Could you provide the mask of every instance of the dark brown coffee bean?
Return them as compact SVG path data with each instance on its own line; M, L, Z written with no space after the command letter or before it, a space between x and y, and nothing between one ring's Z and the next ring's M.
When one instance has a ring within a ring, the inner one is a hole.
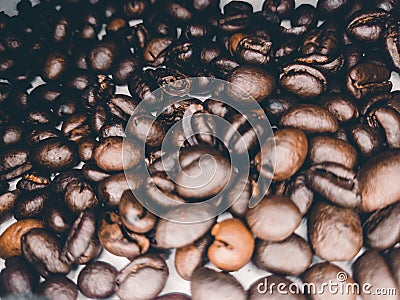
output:
M88 163L84 165L82 169L82 174L85 179L91 182L99 182L111 176L112 175L102 170L92 163Z
M270 241L281 241L289 237L297 228L300 224L302 216L296 205L290 201L287 197L276 195L267 196L256 206L248 210L246 215L246 219L252 233L257 237L263 240Z
M317 10L320 15L327 18L333 18L344 15L348 12L351 7L352 3L351 1L345 0L336 1L326 0L322 0L317 2Z
M280 0L278 1L268 0L264 2L262 9L264 11L270 11L277 14L279 16L283 19L289 18L294 9L295 5L295 1L293 0Z
M252 260L256 265L257 267L270 272L292 276L297 276L304 272L311 264L313 255L310 247L306 241L296 234L293 234L284 240L279 242L271 242L259 240L256 240L255 252Z
M43 222L39 220L33 219L23 219L25 220L20 220L12 224L1 234L0 239L0 257L4 259L14 256L18 256L22 255L21 237L32 229L35 228L43 228L44 226Z
M40 277L37 271L31 266L27 263L23 257L16 256L6 259L5 263L6 267L1 271L0 276L0 295L5 296L10 294L25 293L29 293L34 291L39 283L39 279Z
M124 138L126 137L125 128L125 123L122 121L117 120L119 121L113 121L109 123L104 125L101 129L99 134L100 138L105 139L109 137L120 137Z
M366 251L363 255L359 257L353 265L353 272L355 280L361 285L359 286L364 286L367 284L371 285L374 289L383 288L388 289L392 289L396 290L397 288L396 282L392 275L388 266L381 255L375 251ZM393 300L398 299L398 295L373 295L376 293L371 293L371 290L362 290L361 293L362 298L367 300L371 299L377 300L388 299ZM374 266L372 271L371 268L372 264Z
M288 186L286 194L287 194L292 202L296 205L303 216L307 213L313 202L314 198L314 194L312 190L308 188L304 174L300 174L295 177L292 183Z
M169 37L157 37L159 38L154 38L149 41L145 47L143 51L143 57L146 62L152 66L156 67L163 64L165 60L166 52L167 48L170 46L173 41L173 39Z
M32 151L31 158L32 162L40 168L47 171L56 172L73 167L77 162L78 159L75 145L74 145L67 141L57 138L52 138L41 141Z
M148 251L150 244L150 242L146 236L138 234L130 234L129 236L123 232L121 224L120 216L115 213L111 212L106 212L101 222L100 226L98 230L98 237L101 244L106 250L115 255L124 257L133 258Z
M214 241L210 246L208 250L208 257L212 263L220 269L226 271L237 271L250 261L254 248L254 239L251 233L245 225L238 219L229 219L216 224L211 230L211 235L214 236Z
M116 295L122 300L135 299L152 299L158 295L165 286L169 273L168 267L163 259L159 257L148 255L142 255L144 256L139 256L132 260L130 264L129 264L116 275L115 282L116 286L115 291ZM152 286L148 286L147 282L152 282ZM137 288L132 289L132 285Z
M325 76L319 71L311 66L299 64L291 64L283 68L282 72L279 76L280 83L283 88L299 97L308 99L316 97L323 93L326 89L327 84L327 80Z
M155 225L157 219L155 215L145 209L129 189L122 194L119 205L119 211L121 216L121 220L125 227L132 231L136 233L145 233L151 230Z
M30 218L36 218L40 216L43 210L44 204L50 199L50 195L48 189L42 189L34 191L25 191L20 194L15 203L14 208L14 216L17 220L21 219Z
M126 190L135 189L139 188L143 184L144 178L141 176L127 175L126 177L124 173L117 173L106 178L100 181L98 185L98 191L97 189L99 199L106 205L111 207L119 205L122 195Z
M323 203L317 203L312 209L308 222L308 230L311 244L316 254L323 259L330 261L344 261L353 259L357 255L361 248L363 243L363 238L361 224L359 216L354 210L347 208L343 208ZM335 248L331 246L335 244Z
M358 208L361 203L361 197L358 180L356 177L356 173L350 169L346 168L339 164L335 163L323 163L312 166L309 170L305 171L305 177L309 186L314 190L333 203L344 207L353 208Z
M378 65L371 63L362 63L353 67L349 72L347 77L346 86L349 93L354 97L359 100L368 96L380 93L388 92L392 89L392 84L390 80L390 70L383 66Z
M94 191L90 185L84 182L80 182L76 180L71 182L66 186L65 191L64 200L69 209L73 212L76 213L92 208L96 207L98 204L98 200Z
M53 231L58 234L62 234L67 232L70 228L70 227L73 222L73 214L66 205L64 201L47 201L44 205L42 215L44 221L47 227Z
M275 80L271 74L257 66L251 66L243 65L245 66L240 66L232 70L228 75L227 80L230 84L227 91L228 95L238 102L243 105L254 100L261 102L267 98L274 91L275 87ZM252 85L248 85L247 82L252 82Z
M205 263L207 254L207 250L211 243L211 238L208 234L193 243L176 249L175 257L174 262L177 273L184 279L190 281L194 271Z
M88 53L88 60L91 68L96 72L106 72L110 70L113 64L118 53L118 48L116 44L111 42L100 42L99 44L94 46Z
M358 173L358 178L362 200L361 209L365 212L371 212L385 207L398 201L400 191L395 179L398 173L397 171L399 162L400 152L396 151L389 151L387 152L383 152L364 163L361 167Z
M94 239L96 230L95 217L94 213L91 211L86 211L80 213L72 225L61 252L61 260L70 264L78 260L86 251L89 247L91 240Z
M23 235L21 239L22 249L24 256L36 269L45 278L52 274L69 274L71 267L60 259L60 244L57 237L45 229L39 228L34 228Z
M24 130L23 130L22 126L15 124L4 124L4 125L0 127L0 144L4 146L20 143L22 141L23 137Z
M210 299L210 297L214 297L217 299L226 299L233 298L238 300L242 300L246 299L246 294L242 285L231 275L227 273L221 273L211 269L202 267L204 268L198 268L193 274L191 282L191 292L193 300L203 300Z
M386 31L390 17L390 16L387 12L379 10L371 11L364 11L360 10L352 16L346 28L346 32L351 38L356 40L362 42L372 43L377 42L382 39Z
M109 100L107 104L108 107L112 115L114 115L123 120L126 121L130 118L131 115L133 115L138 104L138 101L133 99L132 97L122 94L114 94Z
M371 157L383 149L384 139L383 135L378 128L372 128L366 124L358 124L350 127L350 138L353 142L359 152L365 157Z
M95 149L97 145L97 141L90 137L85 139L80 143L79 142L78 150L78 154L80 159L84 162L86 162L92 160L94 152Z
M354 285L356 283L354 281L344 270L337 266L328 262L324 263L319 263L314 265L310 268L307 271L303 276L303 281L307 283L315 285L315 289L323 293L313 293L311 290L309 294L310 299L315 300L335 299L356 300L357 298L357 291L350 289L344 293L337 293L333 290L322 288L328 281L334 285L340 285L342 284L346 286Z
M79 289L85 297L100 299L108 298L114 294L114 289L115 285L114 280L117 273L118 272L116 268L108 263L101 261L96 261L96 262L89 264L84 268L80 272L77 280Z
M368 122L374 127L379 127L383 129L386 137L386 141L389 148L400 148L400 113L394 109L389 107L378 107L373 109L369 112L368 117Z
M166 126L158 120L154 121L153 117L142 114L137 114L132 116L128 125L128 130L138 139L143 142L147 145L151 147L159 147L161 146L167 131Z
M357 107L350 96L343 94L333 93L331 94L326 94L322 95L318 102L322 107L326 109L334 115L338 120L338 121L342 123L347 122L353 119L358 118L359 112Z
M50 184L50 177L48 176L42 175L38 173L34 172L30 172L30 173L25 174L22 178L17 184L17 188L26 191L33 191L42 189L47 188Z
M79 170L73 169L75 170L70 170L61 172L57 175L54 178L52 182L52 191L57 194L63 194L67 185L71 182L76 180L79 181L82 179L82 172Z
M119 60L118 60L113 69L112 74L114 82L118 85L123 85L127 84L128 78L135 72L141 68L143 63L142 63L141 59L137 56L128 56Z
M7 172L11 170L19 167L27 163L29 156L29 150L20 146L12 146L5 149L4 149L0 155L0 172Z
M96 235L93 239L91 239L88 247L86 250L76 261L77 264L85 265L93 261L98 258L101 254L103 249Z
M90 131L88 122L88 118L85 114L76 113L71 115L63 122L62 127L61 129L64 134L68 140L78 143L79 143L84 139L90 135Z
M104 103L114 94L115 90L115 85L110 77L106 75L102 74L98 74L85 90L82 93L82 102L84 106L90 108L96 106L97 103Z
M373 249L380 250L384 250L393 247L400 239L400 223L398 218L400 211L400 203L397 202L373 213L367 220L363 225L364 229L365 237L365 244Z
M55 52L51 52L46 58L43 66L42 73L42 77L45 81L49 81L60 80L65 73L68 67L68 58L66 54L62 52L56 51Z
M283 115L280 121L280 126L285 126L298 128L303 130L307 133L318 133L329 132L333 133L337 131L339 127L338 121L335 116L328 111L318 106L310 104L302 104L294 108Z
M93 157L98 167L106 171L120 171L124 170L124 168L128 169L136 166L140 163L140 159L142 156L142 149L140 149L139 145L135 145L131 143L123 143L123 138L119 137L108 137L99 143L94 152Z
M11 217L13 210L14 205L16 200L19 195L20 191L18 190L14 190L2 194L1 196L0 194L0 225L4 221Z
M287 278L276 275L272 275L265 277L261 278L252 283L247 293L247 300L262 300L266 299L277 300L283 299L292 300L306 300L305 296L301 292L300 288L298 288L296 284ZM289 290L296 291L295 294Z
M155 238L157 245L157 247L165 249L182 247L190 244L197 240L210 230L215 221L215 218L210 218L209 212L203 210L199 211L188 210L188 206L180 205L170 209L165 215L166 219L161 219L158 223L156 229ZM183 216L189 221L200 216L204 216L205 221L194 223L180 223L168 220L174 220L181 219Z
M303 164L307 155L308 149L308 142L306 136L302 130L292 128L280 129L274 133L274 138L270 138L265 141L255 159L255 163L259 172L262 176L276 180L284 180L295 174Z
M43 282L42 282L36 292L38 295L42 295L51 300L74 300L78 299L78 294L79 292L77 287L73 281L66 277L61 275L53 275L49 277Z

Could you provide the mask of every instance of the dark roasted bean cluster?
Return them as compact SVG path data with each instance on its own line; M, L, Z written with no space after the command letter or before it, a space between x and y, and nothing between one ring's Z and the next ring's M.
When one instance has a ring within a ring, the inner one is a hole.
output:
M291 0L260 0L261 12L245 1L231 1L223 7L220 0L40 0L35 6L28 0L20 0L15 17L0 12L0 255L3 268L0 274L0 297L7 299L77 299L82 296L95 299L118 298L124 300L180 300L343 299L356 300L357 291L335 294L326 288L322 294L289 290L293 280L315 285L319 292L326 283L371 285L375 288L398 290L396 295L376 295L360 290L361 299L400 299L400 198L400 91L393 91L393 79L400 73L400 0L318 0L315 6ZM196 204L216 196L228 186L228 190L218 202L232 204L222 218L209 215L200 209L186 209L184 204ZM200 223L180 223L159 217L144 206L135 193L136 189L167 212L167 217L205 218ZM266 275L253 277L247 291L234 272L249 267L251 262ZM165 293L169 275L176 273L190 284L190 290ZM242 166L230 161L231 155L249 156L249 174L243 174ZM103 259L102 253L127 259L122 269ZM185 94L200 95L171 103L158 111L168 100L165 95L178 98ZM213 117L218 117L231 125L240 136L231 130L221 130ZM179 150L179 157L161 148L165 141ZM157 118L139 107L145 101L159 114ZM225 80L230 85L225 90L211 84L213 79ZM259 144L258 136L264 135L271 124L274 133ZM244 113L239 110L257 102L260 109ZM211 174L216 169L212 181L196 177L198 173ZM149 170L148 178L135 171L144 167ZM224 103L222 96L230 97L237 107ZM252 197L261 195L261 202L250 206ZM259 126L252 127L250 119L259 119ZM211 97L203 92L211 87L215 90ZM128 134L136 143L123 143ZM273 287L283 286L281 296ZM195 86L189 78L200 78Z

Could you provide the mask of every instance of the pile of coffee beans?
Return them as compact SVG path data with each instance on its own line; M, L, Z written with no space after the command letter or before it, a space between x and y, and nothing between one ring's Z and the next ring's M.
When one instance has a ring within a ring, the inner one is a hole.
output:
M264 0L261 12L245 1L232 1L223 6L218 0L42 0L35 6L28 0L18 2L16 17L0 13L0 255L3 266L0 275L0 297L7 299L30 299L73 300L79 298L137 300L167 300L356 299L358 292L336 294L327 289L319 293L288 290L293 282L314 284L320 292L326 283L372 285L372 290L382 288L396 295L379 295L360 289L362 299L400 299L400 203L400 91L392 91L392 80L400 71L400 0L319 0L315 6L297 3L293 0ZM184 205L202 203L218 194L225 191L219 202L232 204L222 217L209 217L208 211ZM169 276L176 273L190 284L191 296L177 292L163 295ZM251 285L245 286L233 272L249 268L253 264L265 275L251 279ZM165 209L167 218L156 216L135 194L139 191ZM102 258L101 253L126 258L123 269ZM212 97L201 92L210 89L213 79L226 81L230 86L226 90L215 84ZM242 171L245 166L229 160L236 155L247 155L249 174ZM212 117L224 119L235 130L221 130ZM161 148L165 141L179 149L179 157ZM170 220L179 217L204 219L194 223L178 223ZM242 111L224 102L222 96L231 97ZM261 142L258 137L265 135L271 123L274 133ZM153 108L151 112L138 109L144 100ZM245 109L255 102L262 109L250 112ZM176 101L166 106L164 95L175 97ZM150 172L148 178L135 171L144 167ZM198 97L179 100L186 93L203 95ZM254 206L249 203L257 194L262 200ZM298 229L306 224L307 233L302 235ZM250 119L257 119L260 126L251 126ZM138 143L124 143L129 135ZM194 77L200 78L195 86L190 79Z

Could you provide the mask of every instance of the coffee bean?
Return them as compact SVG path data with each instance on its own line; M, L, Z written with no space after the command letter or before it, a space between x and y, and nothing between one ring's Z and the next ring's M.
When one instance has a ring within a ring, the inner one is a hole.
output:
M0 257L4 259L14 256L18 256L22 255L21 237L32 229L35 228L43 228L44 226L43 222L39 220L33 219L23 219L25 220L20 220L12 224L1 234L0 239Z
M252 235L245 225L238 219L229 219L216 224L211 230L211 233L214 237L214 241L208 249L208 257L213 264L222 270L227 271L236 271L243 267L250 259L254 249L254 240Z
M344 299L353 300L357 299L357 291L349 289L344 295L335 293L328 289L324 290L322 287L326 282L330 282L334 284L354 285L356 283L354 281L344 270L337 266L328 262L316 264L309 268L303 276L303 280L307 283L314 284L316 289L319 291L324 291L321 293L316 293L310 292L310 299L316 300L323 299Z
M43 282L42 282L36 292L38 295L42 295L49 299L54 300L58 299L67 300L74 300L78 299L78 289L74 282L68 278L64 276L60 275L53 275L49 277Z
M360 10L352 16L346 28L347 34L352 38L358 41L367 43L376 42L382 39L387 27L390 16L387 12L378 10L372 11L364 11Z
M93 298L102 299L110 297L114 294L114 279L117 273L117 269L111 265L105 262L101 261L96 261L96 262L89 264L84 268L80 271L78 278L78 285L79 289L85 297Z
M296 176L287 188L286 193L289 197L292 202L297 206L300 212L303 216L307 213L313 202L314 198L314 194L312 190L306 185L306 179L304 174L300 174Z
M36 191L31 192L25 191L20 194L16 200L14 207L14 216L17 220L21 219L30 218L36 218L40 217L44 206L47 201L49 201L50 195L47 189L41 189Z
M130 264L129 264L116 275L115 282L116 285L115 292L120 299L125 300L134 298L137 299L152 299L158 295L165 286L169 273L168 267L163 259L158 257L148 255L140 256L133 259ZM152 282L150 286L147 283ZM132 290L132 286L136 287Z
M390 151L377 155L363 164L358 173L358 178L362 200L361 209L366 212L371 212L385 207L397 201L398 199L398 185L395 184L395 180L391 180L387 178L396 178L398 158L399 153L396 151Z
M34 228L23 235L21 239L22 249L24 256L35 268L42 276L46 278L51 274L68 274L71 268L70 265L64 262L60 258L61 251L59 241L56 236L51 233L47 230L42 228Z
M221 273L211 269L202 267L204 268L198 268L193 274L191 282L191 292L193 300L203 300L207 299L211 297L215 297L219 299L227 299L231 298L240 299L246 299L246 295L243 286L231 275L227 273Z
M20 191L18 190L12 190L14 191L7 192L0 195L0 224L4 222L6 220L12 215L13 209L15 202L19 195Z
M254 254L252 261L261 269L275 273L292 276L297 276L304 272L311 264L313 255L309 244L302 238L295 234L293 234L283 241L275 242L264 241L257 239Z
M378 252L374 251L366 251L363 255L358 258L353 265L353 272L355 280L362 286L367 283L372 285L376 288L397 288L396 282L392 275L388 266L382 256ZM365 299L374 299L378 300L383 299L396 299L399 297L396 295L370 295L365 291L361 291L361 296ZM372 262L374 267L372 273L370 267Z
M42 216L46 226L56 233L59 234L65 233L69 230L71 225L73 222L73 215L72 213L63 201L47 201L44 205L42 213Z
M279 130L274 133L274 138L270 138L265 141L255 159L256 166L261 175L267 178L271 178L275 180L283 180L287 179L296 173L303 164L307 155L308 147L308 143L307 138L303 131L298 129L288 128Z
M71 211L75 213L83 211L87 209L93 208L98 205L98 200L94 191L90 185L85 182L81 182L76 180L71 182L66 186L65 191L64 200L66 204Z
M359 216L354 210L347 208L342 208L321 202L316 204L312 209L308 224L308 230L311 244L316 254L320 257L328 261L340 261L351 260L357 255L361 248L363 243L363 238L361 224ZM331 246L335 244L335 248Z
M301 129L308 133L317 133L330 132L332 133L338 131L338 122L336 118L328 111L322 108L315 105L309 104L302 104L289 111L283 115L280 121L280 125L283 126L293 127Z
M246 219L252 233L257 237L263 240L270 241L281 241L289 237L296 229L300 225L301 219L301 215L296 205L286 197L274 195L272 196L267 196L256 206L248 210L246 215Z
M400 210L400 203L395 203L373 213L367 220L363 225L365 236L365 244L374 249L378 250L382 250L390 248L394 246L400 239L400 230L396 229L400 227L397 216Z

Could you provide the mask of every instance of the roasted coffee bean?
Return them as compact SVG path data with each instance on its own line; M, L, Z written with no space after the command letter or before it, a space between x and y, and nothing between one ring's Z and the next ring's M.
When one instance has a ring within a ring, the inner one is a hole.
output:
M51 184L52 190L55 193L59 195L59 194L63 194L67 185L72 181L78 180L78 181L82 179L82 174L81 170L67 170L69 171L64 171L55 176Z
M302 238L295 234L293 234L284 240L277 242L273 242L263 241L258 239L256 240L255 249L252 261L256 264L257 267L270 272L292 276L297 276L304 272L310 265L312 261L312 251L308 243Z
M82 93L82 102L85 107L90 107L90 108L94 106L98 103L106 102L111 96L115 91L115 85L112 81L108 76L103 74L98 74L95 78L89 85Z
M296 284L287 278L276 275L272 275L265 277L261 278L252 283L247 293L247 300L261 300L266 299L277 300L283 297L289 300L302 300L306 299ZM277 287L279 287L280 292L277 292ZM296 293L291 292L289 290L296 291Z
M205 263L207 254L207 250L211 243L211 237L207 235L202 237L193 243L176 249L175 258L175 267L178 274L184 279L190 281L194 271Z
M367 251L356 260L352 267L353 269L354 279L362 286L367 283L372 285L375 289L378 288L392 289L396 290L397 288L396 282L392 275L388 266L382 256L378 252L374 251ZM368 292L370 291L361 291L361 296L365 299L372 299L376 300L387 299L394 300L399 297L396 295L373 295ZM375 266L371 271L371 265Z
M119 205L119 211L121 216L121 220L125 227L132 231L136 233L145 233L151 230L155 225L157 219L155 215L145 209L129 189L122 194Z
M6 259L5 263L6 267L1 271L0 276L0 284L1 290L0 295L5 296L11 294L22 293L26 293L33 292L36 288L39 283L40 276L36 270L26 262L24 258L19 256L14 256Z
M295 204L290 201L287 197L276 195L264 197L262 201L256 206L247 210L246 219L252 233L257 237L263 240L270 241L281 241L289 237L297 228L300 224L302 217L299 210Z
M166 125L157 120L153 121L153 117L143 114L134 114L131 118L128 127L129 132L134 136L140 141L151 147L159 147L161 146L167 131Z
M64 201L55 201L46 201L43 208L42 215L44 221L47 227L53 231L58 234L62 234L67 232L70 228L70 227L73 222L73 214L66 205Z
M102 170L92 163L88 163L84 165L82 169L82 174L85 179L91 182L99 182L111 176L112 175Z
M157 37L159 38L154 38L149 41L145 47L143 51L143 57L146 62L150 65L154 67L155 67L159 66L163 64L166 58L166 51L168 47L172 44L173 40L172 38L168 37Z
M112 114L125 121L127 121L134 112L139 102L135 100L131 97L123 94L114 94L116 95L112 95L107 104L111 113Z
M292 27L302 26L306 26L308 27L315 26L317 23L317 15L316 8L313 6L309 4L301 4L294 10L290 19Z
M293 203L296 205L303 216L307 213L313 202L314 198L314 194L312 190L306 185L306 179L303 173L297 175L287 188L285 192Z
M365 244L373 249L380 250L384 250L393 247L400 239L400 224L398 220L398 215L400 211L400 203L397 202L373 213L367 220L363 225L364 229L365 237Z
M372 128L366 124L359 124L351 126L350 131L350 137L359 152L365 157L371 157L379 152L383 148L384 140L383 134L376 128Z
M227 271L235 271L240 269L248 262L249 262L254 249L254 239L252 235L245 225L238 219L228 219L217 224L211 229L211 233L214 237L214 241L208 249L208 257L213 264L222 270Z
M110 123L104 125L101 129L99 133L100 138L105 139L109 137L120 137L125 138L126 136L125 130L125 126L124 122L117 120L119 121L114 121Z
M100 299L108 298L114 294L114 285L115 287L114 279L117 273L118 272L116 268L108 263L102 261L99 261L89 264L84 268L80 272L77 280L79 289L85 297Z
M98 167L106 171L120 171L124 170L124 168L128 169L136 166L140 163L139 159L141 155L142 150L138 146L131 143L123 143L123 138L119 137L108 137L98 144L94 152L93 157ZM123 157L125 158L123 161Z
M7 192L6 192L0 195L0 224L4 222L6 220L12 215L15 202L18 197L20 193L19 189Z
M295 174L303 164L307 155L308 149L308 142L306 136L302 130L292 128L280 129L274 133L274 138L270 138L265 141L255 159L255 163L259 172L262 176L276 180L284 180Z
M340 299L353 300L357 299L357 291L349 289L344 295L342 295L328 289L324 290L323 286L326 282L330 282L333 284L337 285L343 284L348 286L356 284L354 281L344 270L337 266L328 262L316 264L309 268L303 276L303 281L310 284L314 284L316 289L319 291L324 291L321 293L313 293L311 290L309 294L311 300L334 299Z
M307 133L320 133L327 132L333 133L337 131L339 127L338 121L335 116L328 111L316 105L310 104L301 104L294 108L289 111L283 115L280 121L281 126L298 128L303 130Z
M23 138L24 130L22 126L15 124L5 124L2 126L0 126L0 143L2 146L6 146L19 143L21 142Z
M191 297L185 294L179 293L168 293L157 297L153 299L156 300L191 300Z
M68 58L66 54L62 52L58 51L53 52L49 53L45 60L42 70L42 78L46 81L53 81L60 80L65 73L68 67Z
M378 107L371 110L368 115L368 121L371 127L380 127L384 131L386 139L387 145L391 148L400 148L400 114L395 109L388 107Z
M333 203L344 207L353 208L358 208L361 203L361 197L358 180L356 177L356 173L351 170L336 163L328 163L313 165L309 170L305 171L305 177L309 186L314 190Z
M326 0L321 0L317 2L317 10L319 14L320 15L327 18L335 18L339 16L344 15L349 11L352 5L352 1L343 0L335 2L336 1Z
M124 191L132 189L134 190L138 189L142 185L144 180L143 176L126 175L123 173L118 173L107 177L99 182L97 191L99 199L106 205L111 207L118 206Z
M23 191L16 200L14 207L14 216L17 220L21 219L30 218L36 218L40 217L44 206L47 201L50 201L50 192L46 189L41 189L34 191Z
M271 74L257 66L252 66L244 65L233 69L228 75L227 80L230 84L227 92L228 96L237 101L242 105L246 105L246 103L251 102L253 98L256 102L261 102L264 100L274 91L275 87L275 80ZM252 85L248 85L248 82L252 82Z
M326 109L330 112L337 118L339 122L343 123L358 118L359 112L357 107L351 97L345 94L337 93L332 93L328 94L325 94L321 96L318 102L322 107Z
M370 43L377 42L382 39L387 29L390 16L387 12L381 10L369 11L364 11L360 10L352 16L346 28L346 32L351 38L361 42Z
M301 64L290 64L283 68L282 72L279 76L279 82L283 88L299 97L307 99L314 98L326 91L327 85L327 80L324 74L318 70L310 66Z
M366 97L376 94L381 93L388 92L392 89L392 84L390 80L390 71L386 67L370 63L362 63L353 67L349 72L346 82L346 86L349 93L354 97L359 100Z
M211 298L209 297L214 297L217 299L226 299L233 298L238 300L242 300L246 299L246 294L242 285L231 275L227 273L221 273L211 269L202 267L197 269L193 274L191 281L191 294L193 300L203 300Z
M11 170L19 167L23 165L28 162L29 156L29 150L23 147L19 146L13 146L5 149L1 152L0 157L0 172L7 172Z
M61 260L70 264L74 262L80 258L86 251L89 247L91 240L94 239L96 230L95 217L94 213L91 211L86 211L80 213L72 225L60 255Z
M46 299L55 300L74 300L78 299L78 295L79 291L75 283L65 276L61 275L53 275L45 279L45 281L41 283L39 287L36 291L36 294L45 296Z
M66 186L65 191L64 200L66 204L71 211L75 213L79 212L96 207L98 204L98 200L94 191L90 185L85 182L81 182L76 180L71 182Z
M21 239L22 249L24 256L35 268L41 275L46 278L51 274L68 274L71 268L70 265L64 262L60 258L61 251L58 238L47 230L42 228L34 228L23 235Z
M92 160L93 158L94 151L97 145L97 141L90 137L83 140L83 141L79 143L78 150L78 154L80 159L84 162L86 162Z
M394 24L390 25L385 35L384 42L386 50L388 54L390 63L391 63L396 70L396 71L400 71L400 45L399 41L400 29L399 25Z
M98 230L98 237L101 244L106 250L115 255L124 257L133 258L148 251L150 243L146 236L138 234L132 234L129 236L123 232L122 227L121 228L122 223L119 216L115 213L111 212L106 212L101 222L100 226Z
M188 208L184 205L180 205L169 210L165 215L166 219L160 219L156 228L155 238L157 247L165 249L176 248L182 247L190 244L197 240L210 230L214 223L216 218L210 218L209 212L203 210L199 211L188 210ZM183 216L185 220L192 220L199 217L199 216L208 217L199 219L205 221L194 223L180 223L168 220L180 220Z
M159 257L148 255L144 255L135 258L123 269L118 273L115 279L116 289L115 287L115 292L118 297L123 300L132 299L152 299L158 295L161 292L165 285L169 274L169 271L165 261ZM150 282L154 283L150 287L146 284ZM135 285L135 289L131 288Z
M39 220L33 219L23 219L25 220L20 220L12 224L1 234L0 239L0 257L4 259L14 256L18 256L22 255L21 237L32 229L35 228L43 228L44 226L43 222Z
M361 209L365 212L371 212L385 207L398 201L399 197L399 185L396 184L396 180L393 180L398 174L397 170L398 166L400 153L394 150L392 151L383 152L380 154L375 156L363 164L360 169L357 177L359 182L361 197L362 198Z
M69 142L59 138L51 138L39 142L32 152L30 157L32 161L37 167L46 171L54 172L58 172L62 170L74 167L78 159L77 155L76 146Z
M118 48L116 44L111 42L101 42L96 45L89 51L88 55L88 59L90 66L93 70L93 71L101 73L102 72L106 72L110 70L114 63L118 52Z
M343 208L320 202L313 207L308 221L308 230L311 244L315 252L319 257L328 261L344 261L353 259L359 252L363 244L363 237L360 219L356 211L348 208ZM331 247L334 243L335 247Z
M18 181L17 186L18 189L26 191L33 191L46 188L50 185L50 177L35 172L31 172L24 175L20 181Z
M281 93L275 95L269 96L267 100L262 103L261 104L269 119L272 124L274 125L278 123L283 114L295 107L298 103L298 99L290 94L285 93Z
M63 123L61 129L67 139L73 142L80 143L82 140L90 135L90 131L88 122L88 118L85 114L75 113L77 114L70 115Z
M349 143L338 139L327 136L316 136L311 140L310 145L310 153L309 155L311 163L315 164L327 162L334 162L342 165L349 169L353 169L357 163L357 152L355 148Z
M118 85L123 85L127 84L127 81L131 74L132 74L138 70L142 67L142 63L141 59L137 56L128 56L126 57L118 60L115 65L112 72L114 82Z
M265 11L270 11L275 13L284 19L289 17L292 13L294 9L295 5L295 1L293 0L281 0L277 1L271 0L266 0L263 5L262 10Z
M93 239L91 239L88 247L86 250L76 261L77 264L85 265L93 261L98 258L101 254L103 249L96 235Z

